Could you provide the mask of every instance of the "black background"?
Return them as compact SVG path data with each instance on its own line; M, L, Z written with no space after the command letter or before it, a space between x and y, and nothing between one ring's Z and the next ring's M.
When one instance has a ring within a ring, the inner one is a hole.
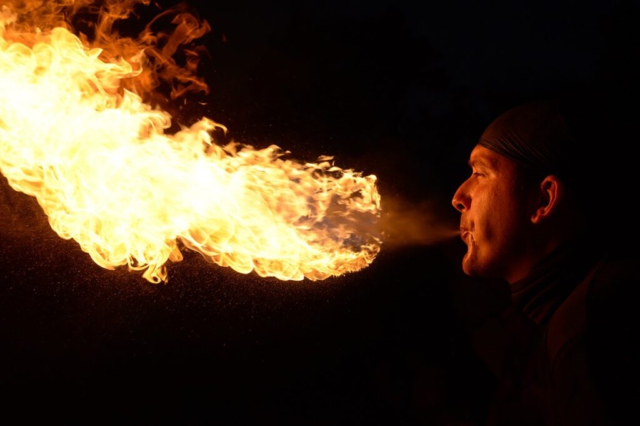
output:
M73 241L65 241L53 234L35 200L13 191L3 180L0 197L0 385L2 392L0 420L33 419L89 424L285 424L310 425L373 424L440 425L481 421L494 382L470 349L467 328L505 300L502 284L464 278L459 265L464 248L457 238L432 245L384 248L371 266L355 274L319 282L282 282L211 265L188 251L183 262L169 265L169 283L153 285L125 269L101 270ZM210 54L200 65L210 89L205 105L172 109L178 119L188 122L205 115L229 127L229 138L261 148L275 143L303 161L334 154L336 165L378 175L380 194L416 204L428 201L444 224L458 218L448 201L467 174L466 157L485 126L502 111L521 102L558 95L596 96L613 109L635 116L635 106L620 106L638 99L639 10L629 2L470 2L349 1L320 3L239 1L213 5L200 1L189 3L213 28L202 40Z

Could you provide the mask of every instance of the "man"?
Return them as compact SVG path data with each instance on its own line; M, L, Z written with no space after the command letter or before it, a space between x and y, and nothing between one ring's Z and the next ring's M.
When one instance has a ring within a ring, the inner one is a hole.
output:
M635 274L638 257L616 254L618 247L602 225L608 203L601 204L600 193L605 172L591 144L604 133L593 130L593 122L560 102L543 101L520 105L502 114L488 126L469 156L471 174L454 193L452 204L461 213L460 233L468 248L462 260L463 272L471 276L505 279L509 284L512 302L499 317L486 322L476 329L474 339L480 355L498 377L498 388L486 422L491 425L614 425L633 411L629 408L640 402L635 384L640 359L636 348L638 331L633 305L639 284Z

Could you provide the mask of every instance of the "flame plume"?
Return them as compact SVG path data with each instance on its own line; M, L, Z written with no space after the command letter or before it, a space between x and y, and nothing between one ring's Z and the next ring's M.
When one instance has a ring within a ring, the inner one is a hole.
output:
M288 158L288 153L274 145L262 150L235 142L222 146L215 143L212 134L225 127L206 117L170 135L171 114L144 101L163 80L172 83L171 99L208 88L195 74L198 50L185 48L186 65L180 66L171 56L210 29L207 24L180 8L162 12L172 16L173 33L153 33L151 23L136 40L119 36L113 29L115 21L128 17L136 4L149 1L123 0L102 2L62 0L56 1L0 1L0 170L13 189L35 197L48 217L51 227L62 238L75 240L99 266L110 269L125 265L143 273L143 277L154 284L167 280L166 262L182 260L181 247L197 251L210 261L243 272L289 280L319 280L362 269L371 263L379 252L381 241L375 233L361 230L359 223L376 221L380 213L380 196L376 187L376 177L333 166L331 157L322 157L315 163L303 163ZM69 18L83 10L98 13L93 36L74 34Z

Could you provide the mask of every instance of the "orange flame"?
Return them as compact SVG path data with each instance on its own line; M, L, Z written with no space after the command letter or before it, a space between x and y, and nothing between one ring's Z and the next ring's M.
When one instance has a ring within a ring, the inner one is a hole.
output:
M163 12L157 19L171 15L175 29L170 35L151 32L153 21L136 40L118 36L112 27L115 21L128 17L136 3L149 4L144 0L105 1L99 8L91 1L58 0L42 2L3 1L0 16L0 170L14 189L37 198L55 232L64 239L74 239L97 264L108 269L126 265L153 283L167 281L166 261L182 261L181 247L196 250L211 262L242 272L288 280L319 280L359 270L370 264L379 252L381 240L374 232L362 231L361 222L375 223L380 214L380 196L376 187L376 177L333 166L331 157L321 157L317 163L302 163L288 158L288 153L274 145L262 150L235 142L222 146L213 142L213 131L226 128L206 117L174 134L167 133L173 119L167 112L143 101L162 80L172 82L172 99L207 87L195 74L198 52L187 45L210 29L207 24L180 8ZM97 12L99 16L92 38L84 34L75 35L70 24L62 18L78 16L79 11ZM182 46L186 46L186 65L180 66L170 57Z

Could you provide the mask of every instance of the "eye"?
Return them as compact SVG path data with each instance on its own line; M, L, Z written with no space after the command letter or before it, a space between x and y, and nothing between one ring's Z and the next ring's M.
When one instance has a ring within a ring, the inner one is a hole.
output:
M472 173L472 176L477 177L484 176L484 174L476 171Z

